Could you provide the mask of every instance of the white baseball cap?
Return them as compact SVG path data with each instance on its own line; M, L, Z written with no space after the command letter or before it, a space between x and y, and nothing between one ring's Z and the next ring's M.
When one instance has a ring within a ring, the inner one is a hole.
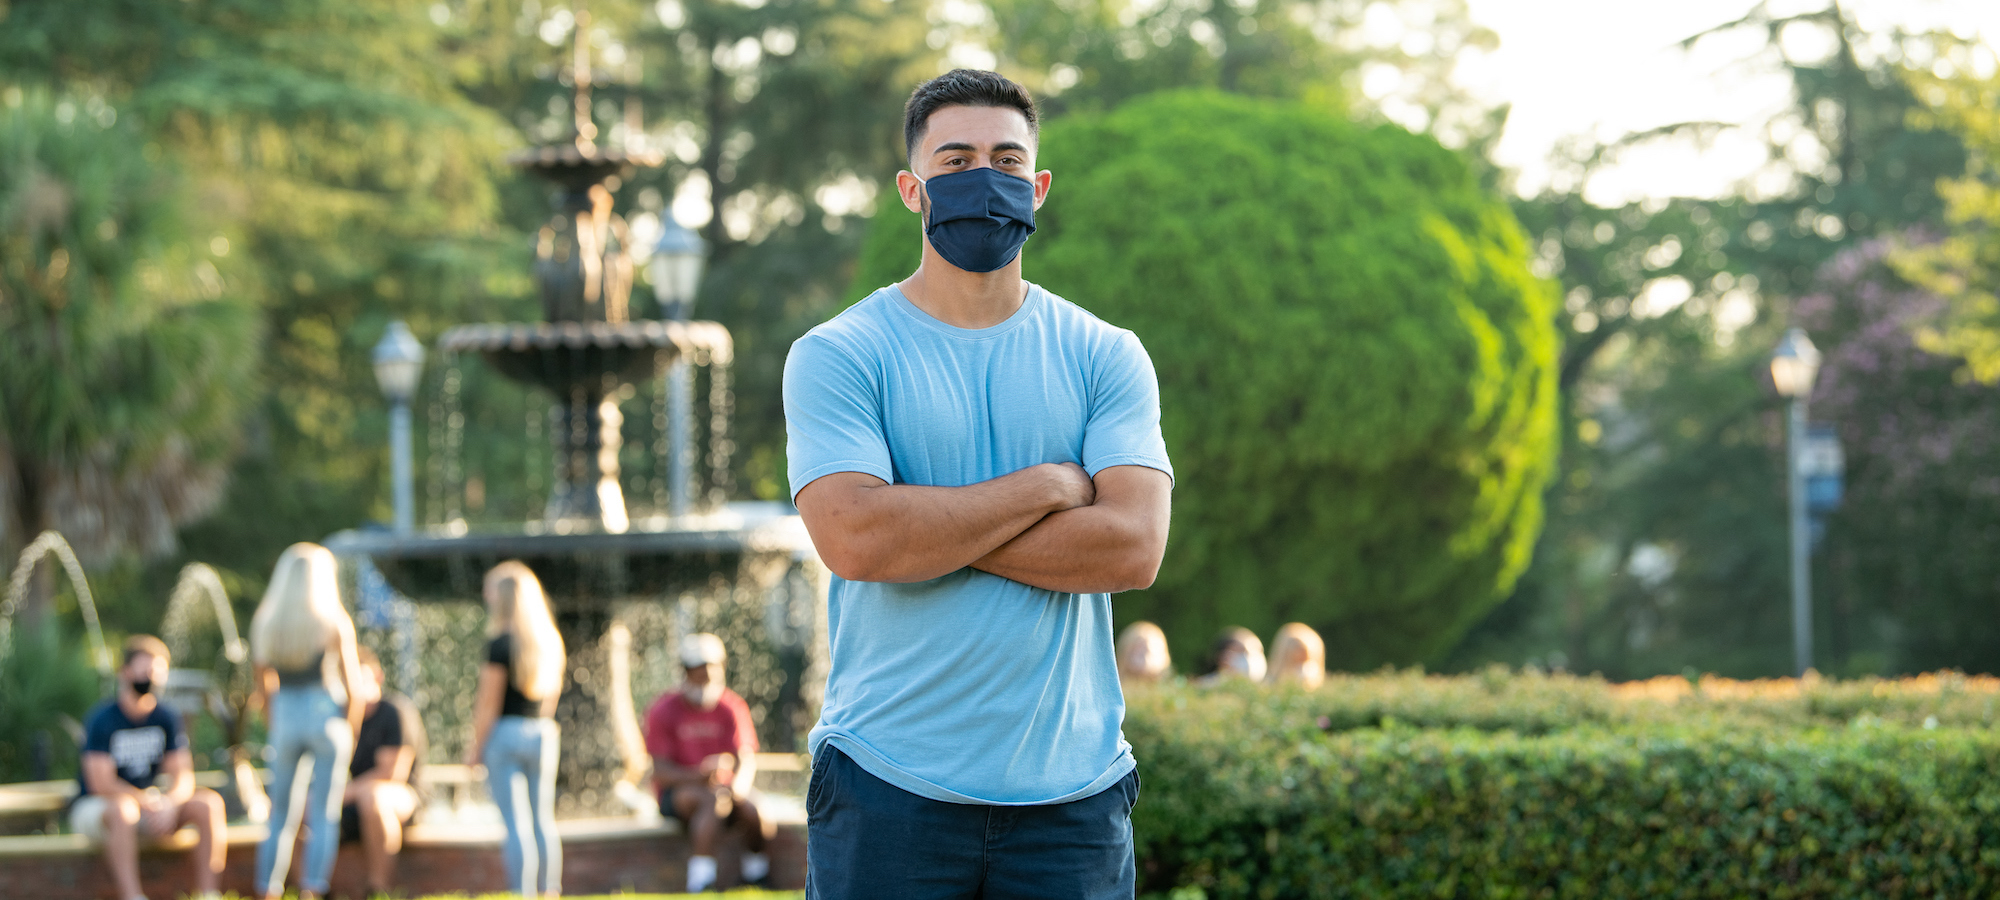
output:
M689 668L713 664L723 664L726 658L726 650L720 638L712 633L696 633L687 635L680 641L679 654L683 667Z

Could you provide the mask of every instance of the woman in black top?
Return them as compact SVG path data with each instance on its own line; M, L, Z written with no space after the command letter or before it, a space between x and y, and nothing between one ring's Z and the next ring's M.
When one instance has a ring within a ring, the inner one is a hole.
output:
M555 897L560 894L562 854L553 814L559 731L551 718L560 692L566 655L539 582L524 563L508 560L488 572L484 582L484 598L489 616L488 639L474 710L474 737L467 749L466 762L485 764L490 792L499 808L508 834L502 853L510 888L523 896Z
M276 564L271 582L251 621L251 642L258 704L267 710L272 757L271 810L267 836L258 849L256 892L267 900L280 897L300 826L309 830L299 895L308 900L326 893L337 851L339 811L362 705L354 689L358 682L355 629L339 598L336 561L329 551L316 544L298 543L285 550ZM293 785L305 757L313 759L303 808L293 803Z

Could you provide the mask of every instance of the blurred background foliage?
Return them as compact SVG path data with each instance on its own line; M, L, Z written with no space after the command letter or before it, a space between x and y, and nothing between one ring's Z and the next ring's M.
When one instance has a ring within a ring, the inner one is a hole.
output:
M756 498L786 495L777 376L789 341L892 273L915 239L870 238L884 181L900 166L899 108L911 86L957 62L989 63L1030 85L1047 103L1052 152L1088 156L1120 128L1176 127L1153 92L1192 88L1283 102L1330 135L1430 168L1438 202L1476 218L1454 227L1506 246L1505 201L1526 243L1503 253L1554 287L1540 314L1562 339L1518 370L1551 380L1553 399L1530 403L1561 445L1539 506L1514 483L1460 588L1398 594L1404 561L1332 579L1331 559L1280 554L1269 537L1350 550L1436 486L1424 477L1355 484L1338 448L1407 446L1393 420L1335 433L1309 454L1311 410L1290 422L1279 398L1318 399L1335 369L1218 367L1202 396L1256 398L1268 436L1216 430L1253 408L1169 411L1184 482L1170 580L1129 607L1168 622L1183 661L1225 619L1259 627L1297 617L1328 631L1335 669L1399 662L1465 670L1500 661L1629 677L1693 669L1757 676L1787 669L1780 406L1759 373L1781 328L1804 322L1831 361L1816 409L1847 438L1851 492L1816 557L1822 669L1844 673L2000 668L1990 626L1997 508L1973 487L1991 471L1991 384L2000 374L1995 287L1995 80L1976 76L1975 49L1935 35L1867 34L1838 8L1778 17L1763 6L1712 34L1764 35L1762 59L1793 74L1793 107L1768 128L1768 169L1734 196L1597 206L1581 190L1590 172L1659 134L1571 148L1555 189L1520 198L1488 157L1507 112L1474 100L1450 77L1455 58L1494 41L1457 0L1171 1L596 0L587 11L599 123L614 146L641 131L669 160L620 184L619 203L637 226L672 214L701 229L712 252L696 315L726 323L738 338L737 484ZM386 410L369 372L368 351L394 317L428 340L456 322L533 319L527 238L547 216L545 189L504 165L507 151L564 134L567 52L578 10L560 0L8 2L0 15L0 343L0 560L53 521L107 536L87 549L113 632L156 629L171 576L190 558L216 564L246 614L281 547L388 516ZM1185 314L1171 320L1084 258L1114 247L1064 230L1060 200L1029 254L1029 276L1190 359L1287 358L1336 335L1292 334L1215 296L1180 296ZM534 508L539 399L469 373L464 382L466 515L520 518ZM1102 216L1164 217L1184 192L1220 190L1283 164L1253 154L1254 166L1205 168L1220 185L1175 183L1102 203ZM1392 189L1309 153L1308 182ZM1240 269L1269 263L1220 239L1191 251ZM1942 431L1884 437L1884 418L1914 408ZM1365 493L1384 505L1380 521L1323 519ZM1800 57L1782 34L1815 29L1831 51ZM1346 276L1357 263L1332 257L1289 278ZM1385 282L1442 290L1415 262ZM1278 210L1301 205L1281 183L1251 197ZM1388 118L1430 136L1437 144L1370 129ZM1524 285L1508 321L1534 331ZM76 482L53 513L45 481ZM51 184L78 214L50 219ZM1479 453L1468 421L1445 431ZM1453 347L1447 316L1425 340ZM420 440L441 444L419 408Z

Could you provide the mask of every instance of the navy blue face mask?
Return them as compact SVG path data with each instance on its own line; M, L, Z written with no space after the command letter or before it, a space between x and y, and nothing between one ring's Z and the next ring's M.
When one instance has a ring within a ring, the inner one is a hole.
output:
M949 263L967 272L992 272L1013 261L1034 229L1034 183L984 167L918 181L925 186L930 203L925 232L932 246Z

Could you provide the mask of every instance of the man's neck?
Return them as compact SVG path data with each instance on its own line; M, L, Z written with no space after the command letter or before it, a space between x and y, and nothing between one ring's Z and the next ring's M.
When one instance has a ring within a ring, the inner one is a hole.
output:
M140 695L135 693L128 688L121 686L117 695L118 705L128 718L136 720L148 716L157 708L158 700L153 694Z
M968 272L944 261L926 240L922 262L916 272L898 285L904 296L925 313L946 324L965 329L988 328L1004 322L1018 311L1025 301L1027 285L1021 276L1022 265L1020 256L998 270L985 273Z

